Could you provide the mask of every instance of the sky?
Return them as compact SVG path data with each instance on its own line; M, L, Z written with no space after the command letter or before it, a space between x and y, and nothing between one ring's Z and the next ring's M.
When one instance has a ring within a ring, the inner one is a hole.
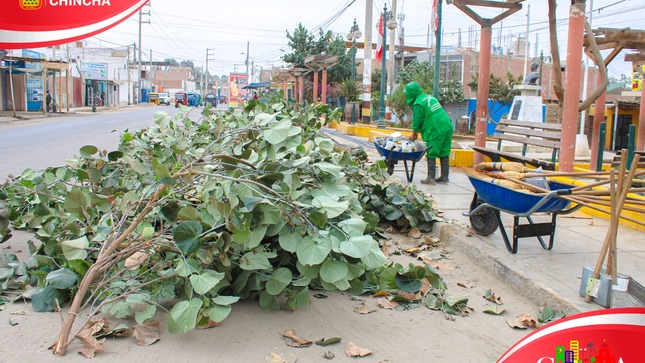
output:
M151 15L142 15L142 62L150 61L150 50L154 61L162 61L169 57L179 61L190 60L198 67L205 65L208 53L208 69L211 74L223 75L232 72L246 72L247 43L249 63L257 69L284 65L280 56L289 51L287 32L292 33L300 23L312 33L318 35L318 30L331 31L345 38L355 18L363 35L357 42L365 42L366 0L256 0L234 1L208 0L151 0L151 4L143 8L144 13L149 11ZM547 0L524 0L522 9L494 26L492 43L496 46L509 47L512 39L525 36L528 21L529 31L529 60L543 52L546 56L550 53L547 11ZM645 29L645 0L587 0L587 10L593 27ZM405 45L426 47L429 42L429 24L431 17L431 0L397 0L397 13L405 16L397 22L404 29ZM460 33L462 47L479 48L479 25L453 5L449 5L443 0L443 45L457 47ZM86 47L105 47L124 48L138 41L139 29L139 16L135 15L114 28L86 40ZM570 0L558 0L558 33L562 62L566 56L567 35ZM609 66L609 76L631 75L631 64L623 62L625 50ZM377 40L376 23L385 1L389 10L392 6L392 0L373 0L372 42ZM492 18L501 11L490 8L472 8L485 18ZM357 58L364 57L359 50Z

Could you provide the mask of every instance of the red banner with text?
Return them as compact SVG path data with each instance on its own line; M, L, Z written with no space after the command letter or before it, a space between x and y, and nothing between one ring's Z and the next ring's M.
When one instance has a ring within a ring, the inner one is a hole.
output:
M122 22L138 11L138 10L150 0L2 0L0 15L0 48L7 49L19 49L57 45L87 38L102 32Z

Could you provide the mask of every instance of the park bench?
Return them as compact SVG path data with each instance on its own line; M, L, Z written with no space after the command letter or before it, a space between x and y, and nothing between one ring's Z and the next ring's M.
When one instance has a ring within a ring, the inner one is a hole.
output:
M494 162L505 161L519 162L525 165L530 165L536 167L541 167L545 170L555 170L556 159L561 146L561 124L522 121L506 119L501 119L496 127L496 131L493 137L497 140L497 149L492 149L484 147L472 146L472 149L490 158ZM525 156L529 146L534 146L549 149L551 149L551 160L549 161ZM522 147L521 154L515 152L503 151L503 142L510 142L520 144Z
M633 151L634 155L638 154L642 157L641 158L638 164L637 168L641 169L645 167L645 151ZM617 150L611 163L612 167L617 167L620 165L621 151L622 150ZM627 167L629 168L630 165L628 163ZM628 159L631 160L632 158Z

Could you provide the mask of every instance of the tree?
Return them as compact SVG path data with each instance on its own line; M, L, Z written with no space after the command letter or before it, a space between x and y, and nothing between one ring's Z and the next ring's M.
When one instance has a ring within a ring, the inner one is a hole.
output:
M397 78L397 82L400 86L393 92L390 95L387 100L397 115L406 115L411 119L412 108L407 104L405 94L405 87L409 82L416 81L424 91L429 94L433 94L434 78L434 67L428 62L419 62L415 60L403 68L399 68L399 73ZM456 67L452 66L450 70L449 78L445 80L440 80L439 87L439 101L443 104L458 103L464 100L462 84L458 77ZM378 82L380 85L380 76Z
M192 69L195 69L195 66L192 60L184 60L180 62L180 66L183 67L188 67Z
M501 77L497 77L491 73L489 84L490 89L489 94L489 98L493 101L501 103L503 105L509 105L512 103L514 96L519 95L519 91L513 89L516 84L522 84L522 76L515 77L511 72L507 72L507 79L505 82ZM467 84L471 89L476 92L478 88L478 75L473 75L472 80Z
M317 37L308 30L300 23L297 28L291 33L287 31L288 44L292 51L286 54L282 57L283 61L297 66L305 64L305 58L311 55L319 55L324 53L328 55L334 55L338 57L338 63L332 67L328 69L328 82L331 86L337 84L350 77L352 64L351 57L351 49L348 50L342 37L330 31L324 32L321 29ZM313 75L310 74L305 77L309 80L313 80ZM309 87L307 92L311 92L311 87Z
M176 66L175 67L180 65L178 61L173 58L167 58L163 61L167 63L168 63L172 66Z

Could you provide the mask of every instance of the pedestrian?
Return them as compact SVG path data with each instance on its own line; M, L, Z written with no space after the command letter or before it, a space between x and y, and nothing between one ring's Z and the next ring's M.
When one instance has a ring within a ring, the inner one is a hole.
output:
M49 91L46 91L46 106L47 112L50 112L50 108L52 101L52 97Z
M406 85L405 91L407 104L411 106L413 111L412 120L412 128L413 132L409 139L414 142L420 133L423 140L428 148L426 153L428 170L426 179L420 182L424 184L445 183L449 182L449 157L451 150L453 127L452 122L447 114L443 109L437 99L427 94L425 94L417 82L412 82ZM436 158L440 158L440 177L436 180Z
M103 91L100 96L101 101L101 105L104 106L105 106L105 101L106 95L104 91Z

